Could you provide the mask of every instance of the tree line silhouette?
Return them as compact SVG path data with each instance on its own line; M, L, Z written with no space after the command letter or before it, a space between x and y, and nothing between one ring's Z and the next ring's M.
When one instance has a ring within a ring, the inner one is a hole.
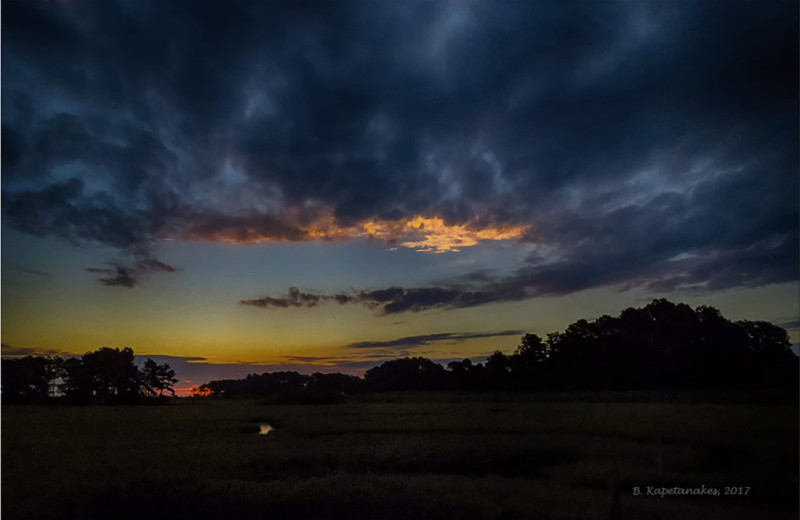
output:
M684 389L735 389L797 386L798 382L798 358L791 352L788 334L784 329L763 321L729 321L715 308L706 306L692 307L658 298L642 308L625 308L618 317L603 316L593 321L577 320L564 331L548 334L546 338L526 333L512 355L496 351L480 364L468 359L451 362L444 366L424 357L410 357L388 361L367 371L362 378L336 373L304 375L294 372L252 374L243 379L213 381L196 388L194 395L224 397L266 397L293 402L330 402L341 400L343 395L362 392L423 391L453 390L460 391L606 391Z
M423 357L409 357L384 362L359 377L338 373L304 375L293 371L252 374L242 379L210 381L194 389L194 396L237 398L259 397L284 402L309 403L339 402L348 394L402 391L605 391L632 390L776 388L798 385L797 357L791 352L787 331L765 321L729 321L715 307L692 307L659 299L641 308L625 308L618 317L603 316L593 321L581 319L568 326L565 331L547 334L546 339L534 334L525 334L513 354L496 351L483 362L452 361L445 366ZM103 348L78 358L32 357L2 360L2 401L37 401L57 397L66 402L93 403L140 402L149 398L174 394L175 371L148 358L140 369L134 362L133 350Z
M172 368L166 363L160 364L148 357L141 368L135 364L133 350L129 348L117 349L104 347L79 357L65 359L57 356L27 356L22 358L2 360L2 401L7 402L38 402L46 400L85 404L92 403L137 403L175 394L173 385L178 381Z

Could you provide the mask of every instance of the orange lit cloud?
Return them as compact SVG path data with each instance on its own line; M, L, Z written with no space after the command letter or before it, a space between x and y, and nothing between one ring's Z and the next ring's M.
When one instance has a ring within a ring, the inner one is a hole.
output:
M192 234L190 238L206 241L249 244L272 241L302 241L309 240L342 241L363 237L385 241L390 244L430 253L458 252L463 248L477 245L481 241L493 241L517 239L527 232L530 226L526 225L502 225L469 223L459 224L447 224L443 218L419 216L398 220L371 220L348 226L341 226L333 216L324 216L308 224L278 224L276 220L269 219L265 221L239 222L232 226Z
M460 251L461 248L477 245L481 241L491 240L493 241L519 238L528 230L530 226L506 226L478 228L465 224L447 225L441 217L426 218L419 216L403 223L402 234L405 239L397 243L402 246L415 249L419 251L438 253Z

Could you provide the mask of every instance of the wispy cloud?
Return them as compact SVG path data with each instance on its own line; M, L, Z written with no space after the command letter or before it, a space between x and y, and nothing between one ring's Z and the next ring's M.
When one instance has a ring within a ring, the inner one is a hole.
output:
M52 278L53 274L49 272L34 269L23 267L13 267L14 270L25 273L45 278Z
M180 268L167 264L153 258L144 258L129 266L116 264L111 268L86 268L87 272L99 275L98 282L104 285L109 286L125 287L131 289L140 284L142 278L149 273L156 272L168 272L173 273L179 271Z
M54 349L45 349L33 347L17 347L3 342L0 351L3 357L14 358L14 357L37 356L60 356L64 357L77 356L81 354Z
M367 349L400 348L407 349L433 345L436 344L451 344L460 343L468 340L475 339L509 336L519 336L525 333L519 330L504 330L506 331L474 333L440 333L403 337L390 340L376 341L368 341L352 343L345 347L349 349Z
M557 260L543 260L533 253L524 264L509 275L490 276L479 270L475 276L463 276L429 286L409 287L395 286L377 289L351 290L332 294L306 293L292 287L287 296L242 300L239 304L264 308L307 308L334 301L340 304L359 304L384 314L473 307L500 302L519 301L536 297L559 296L597 287L608 287L621 291L639 288L651 293L675 292L706 293L737 287L750 287L797 280L797 230L790 230L778 237L762 241L743 251L732 247L695 249L693 254L678 255L681 249L668 234L646 238L648 223L659 218L659 214L640 209L623 211L635 224L621 222L621 216L614 216L615 237L593 235L574 243L563 237L563 256ZM625 249L627 241L638 241L639 245L635 253Z

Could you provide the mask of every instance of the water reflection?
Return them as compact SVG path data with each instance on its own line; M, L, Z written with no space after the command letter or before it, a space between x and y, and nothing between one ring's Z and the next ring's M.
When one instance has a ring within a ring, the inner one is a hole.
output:
M266 423L263 423L259 424L259 430L258 434L261 435L266 435L273 431L273 427L270 424Z

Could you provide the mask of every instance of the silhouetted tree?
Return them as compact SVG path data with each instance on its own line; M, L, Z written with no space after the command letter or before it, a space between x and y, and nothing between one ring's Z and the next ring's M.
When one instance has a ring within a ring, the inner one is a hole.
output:
M80 358L67 358L63 364L64 380L61 386L61 390L66 397L71 401L78 402L89 402L94 396L94 380L93 376L87 367Z
M521 340L520 344L516 350L514 355L520 360L532 366L539 365L548 359L550 352L549 346L538 335L532 334L525 334Z
M447 369L425 357L407 358L388 361L367 371L361 386L341 375L343 384L332 385L323 379L334 375L301 376L295 373L284 373L253 375L239 381L214 381L200 388L202 394L231 396L270 395L283 389L303 386L298 392L308 400L314 391L326 396L323 388L337 388L329 396L355 392L360 387L370 391L434 390L453 389L474 391L521 390L621 390L675 388L727 388L755 386L791 386L797 384L797 358L790 352L787 332L767 322L729 321L715 308L704 306L693 309L685 304L675 304L664 299L658 299L643 307L624 309L618 317L602 316L592 321L581 319L571 324L563 331L548 334L546 341L536 334L525 334L511 356L495 350L482 365L468 359L448 362Z
M139 372L134 362L134 352L131 348L115 349L104 347L93 352L89 352L82 357L82 362L91 375L93 395L102 401L133 401L139 396L140 383L139 378Z
M214 380L192 388L193 396L198 397L208 397L217 398L224 397L226 392L225 391L228 384L235 384L237 380Z
M62 391L69 400L80 402L119 403L127 403L134 402L139 398L141 385L140 374L134 362L134 354L131 348L115 349L104 347L95 351L86 353L80 358L70 358L63 362L64 382L62 386Z
M452 361L447 364L447 368L451 375L452 383L456 389L474 389L475 385L473 380L475 372L473 364L470 359L464 359L460 361Z
M321 373L317 372L311 375L308 388L318 390L334 392L346 394L353 394L362 391L362 379L355 376L338 373Z
M660 298L640 309L626 308L617 318L604 316L592 322L580 320L572 324L563 332L548 335L549 355L543 367L554 386L564 388L599 389L689 388L717 388L791 384L797 378L796 359L790 351L788 337L784 330L765 322L732 322L724 318L716 308L701 306L694 310L686 304L675 304Z
M487 390L506 390L510 388L511 384L510 378L511 368L511 360L502 351L497 350L488 357L485 364L485 385Z
M301 402L309 404L330 404L345 401L345 395L358 393L362 390L363 384L363 380L354 376L337 373L322 373L316 372L310 376L305 388L300 396Z
M142 395L152 396L167 393L174 395L173 383L177 382L174 371L167 363L159 364L149 358L140 372L134 363L134 354L130 348L115 349L105 347L81 356L64 359L57 357L28 356L22 359L2 359L2 393L4 402L43 400L63 396L68 401L76 403L134 403Z
M54 356L49 358L49 362L47 366L47 376L49 380L49 384L48 397L57 397L59 392L59 383L64 381L66 375L64 361L61 357Z
M508 361L512 378L512 386L517 389L529 389L541 387L546 383L546 375L542 369L544 364L550 358L550 347L536 334L525 334L522 338L520 344Z
M33 401L45 399L49 396L50 391L51 375L50 367L52 359L44 357L27 356L19 359L2 359L2 397L6 402L23 401Z
M175 392L173 385L179 380L175 377L175 372L168 364L164 363L160 364L149 358L145 362L140 372L141 383L145 393L152 396L158 395L159 397L163 396L165 391L174 396Z
M433 390L441 390L447 388L449 383L449 374L442 366L426 358L420 357L405 358L389 361L368 370L365 374L365 384L368 389L374 391Z

